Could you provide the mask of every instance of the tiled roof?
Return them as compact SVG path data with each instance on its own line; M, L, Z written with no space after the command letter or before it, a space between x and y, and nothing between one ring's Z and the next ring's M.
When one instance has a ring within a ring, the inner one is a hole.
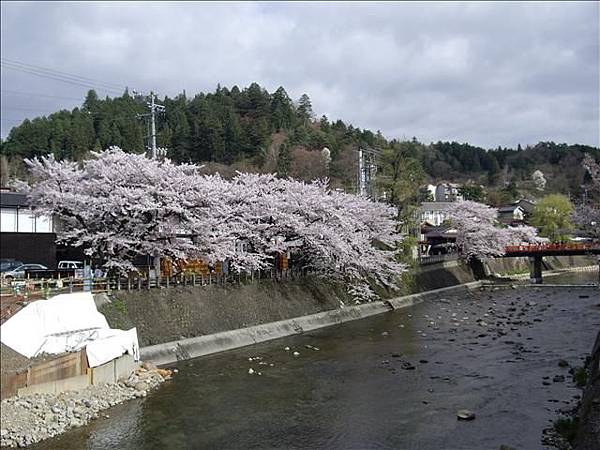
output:
M421 212L426 211L434 211L447 210L451 209L454 203L452 202L423 202L420 207L419 209Z

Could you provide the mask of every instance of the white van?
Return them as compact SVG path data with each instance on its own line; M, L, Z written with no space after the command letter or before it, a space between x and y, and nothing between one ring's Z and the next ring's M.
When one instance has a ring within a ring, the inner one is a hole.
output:
M83 262L79 261L60 261L58 264L58 268L59 270L64 269L83 269Z

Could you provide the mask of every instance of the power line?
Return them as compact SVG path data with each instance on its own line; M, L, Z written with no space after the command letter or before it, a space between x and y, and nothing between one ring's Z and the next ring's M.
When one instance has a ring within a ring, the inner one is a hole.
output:
M15 106L6 106L2 105L1 109L4 110L9 110L28 111L39 112L43 112L43 110L39 108L31 108Z
M115 89L111 88L97 86L90 83L86 83L67 78L38 71L17 66L11 65L7 63L0 61L0 65L4 68L18 71L34 75L43 78L51 79L73 85L109 92L115 94L121 94L121 92Z
M74 81L39 73L32 71L27 70L20 68L8 66L1 62L1 66L6 69L15 70L44 78L50 79L63 82L69 84L87 88L92 89L104 91L112 93L113 95L119 91L100 87L89 84L79 83Z
M49 75L61 77L70 79L74 81L83 82L90 82L94 84L117 90L123 90L127 88L127 86L119 84L83 76L67 72L57 70L37 65L25 63L5 58L0 58L3 63L18 67L21 67L25 69L45 73Z
M6 62L13 64L24 66L43 71L54 73L59 75L63 75L72 78L77 78L88 81L95 82L108 86L112 85L112 86L116 88L121 89L127 88L127 86L115 83L110 82L106 82L102 80L87 77L67 72L61 71L37 65L25 63L10 59L6 58L0 58Z
M37 93L18 91L12 90L0 89L0 92L17 95L35 97L42 97L68 100L79 101L83 100L81 98L67 97L50 95Z

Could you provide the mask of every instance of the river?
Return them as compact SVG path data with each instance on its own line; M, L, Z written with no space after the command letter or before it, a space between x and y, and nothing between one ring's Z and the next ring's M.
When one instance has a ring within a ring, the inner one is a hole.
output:
M562 358L574 366L581 366L600 327L600 291L595 287L508 287L445 295L410 308L285 339L178 363L178 375L147 397L107 410L108 417L36 445L31 449L381 449L498 449L502 444L521 449L541 449L542 430L556 418L558 409L574 406L580 391L574 387L567 369L557 366ZM477 415L473 421L457 421L456 410L467 408ZM564 375L567 381L552 381L556 375ZM573 280L566 277L551 282Z

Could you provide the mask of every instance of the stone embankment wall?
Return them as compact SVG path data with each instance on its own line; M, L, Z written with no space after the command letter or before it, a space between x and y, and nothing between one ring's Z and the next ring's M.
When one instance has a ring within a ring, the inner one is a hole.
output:
M123 329L137 327L139 340L141 347L244 328L338 309L342 303L349 306L354 302L347 292L345 286L316 277L304 277L300 279L280 281L262 280L239 284L168 288L170 289L113 292L112 301L99 306L100 311L106 316L111 327ZM472 282L476 279L471 268L459 261L449 261L421 267L414 276L414 293L422 292ZM548 258L552 269L589 265L595 263L595 258L575 257ZM504 269L523 267L522 271L527 269L527 260L515 261L515 257L490 262L491 270L502 273Z
M471 268L467 265L460 261L447 261L437 264L433 264L420 267L415 274L414 292L423 292L476 281L476 278Z
M577 433L577 438L575 448L577 450L591 450L600 448L600 331L597 336L595 344L592 351L591 357L587 365L589 376L588 383L585 389L579 410L580 420L580 426Z
M524 273L529 271L529 263L528 258L498 258L487 260L485 263L491 274L515 274L520 272ZM597 259L593 256L554 256L543 258L544 270L555 270L597 265Z
M319 278L306 277L298 280L288 280L279 282L270 280L259 280L247 284L217 285L146 290L126 292L126 291L114 292L110 302L98 307L106 317L111 327L125 329L137 327L140 347L231 330L308 315L339 308L341 303L350 304L352 300L346 291L345 287Z

